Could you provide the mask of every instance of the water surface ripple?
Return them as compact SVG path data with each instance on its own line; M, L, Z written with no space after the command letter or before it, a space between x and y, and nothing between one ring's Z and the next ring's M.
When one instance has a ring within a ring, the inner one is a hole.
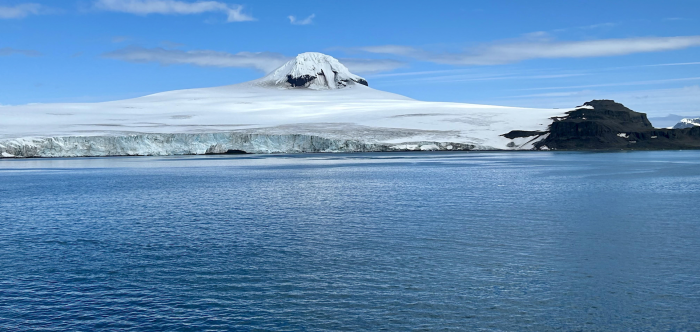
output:
M525 331L567 330L605 331L700 331L700 151L615 153L447 153L327 154L287 156L234 156L0 160L0 330L75 331L118 330L132 331L267 330L482 330Z

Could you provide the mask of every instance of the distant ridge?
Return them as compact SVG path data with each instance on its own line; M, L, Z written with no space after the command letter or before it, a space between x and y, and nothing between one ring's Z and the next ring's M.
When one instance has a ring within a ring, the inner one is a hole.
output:
M689 118L690 119L696 118L700 118L700 115L684 115L670 114L662 117L656 116L658 117L650 117L649 119L656 128L671 128L683 119Z
M674 125L673 129L679 129L692 128L698 126L700 126L700 118L684 118L679 121L676 125Z

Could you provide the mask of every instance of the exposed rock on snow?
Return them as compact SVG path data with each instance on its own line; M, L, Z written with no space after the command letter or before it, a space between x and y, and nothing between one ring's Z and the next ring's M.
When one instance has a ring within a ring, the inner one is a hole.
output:
M673 129L679 129L692 128L696 126L700 126L700 118L685 118L680 120L677 124L673 126Z
M317 90L332 89L340 89L357 83L368 86L367 81L363 78L352 73L342 64L336 59L330 56L324 54L313 52L307 52L299 55L263 78L255 81L259 84L286 87L304 87Z

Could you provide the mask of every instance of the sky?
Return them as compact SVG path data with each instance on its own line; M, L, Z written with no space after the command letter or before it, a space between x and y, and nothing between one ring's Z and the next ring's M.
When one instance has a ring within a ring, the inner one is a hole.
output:
M95 0L0 0L0 105L64 102L96 102L131 98L164 91L235 84L258 78L302 52L321 52L336 57L354 73L365 77L372 87L422 100L528 107L571 108L593 99L613 99L652 117L674 114L700 117L700 1L647 0L487 1L452 0L414 1L298 1Z

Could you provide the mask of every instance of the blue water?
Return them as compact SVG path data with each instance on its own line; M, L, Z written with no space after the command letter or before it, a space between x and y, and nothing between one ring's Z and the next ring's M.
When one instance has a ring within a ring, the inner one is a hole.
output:
M450 153L324 154L289 156L231 156L0 160L0 330L78 331L323 330L527 330L676 331L700 330L700 151L614 153Z

